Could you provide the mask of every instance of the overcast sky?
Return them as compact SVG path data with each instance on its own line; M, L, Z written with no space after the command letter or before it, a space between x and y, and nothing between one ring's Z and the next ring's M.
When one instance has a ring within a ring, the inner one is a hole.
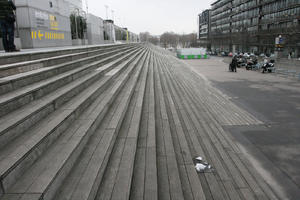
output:
M88 0L88 12L98 16L106 20L106 12L105 5L108 5L108 17L111 18L112 14L111 10L114 10L114 15L115 23L120 26L127 27L131 32L138 33L147 31L154 35L159 35L167 31L171 31L182 34L183 33L197 32L197 15L211 6L209 5L215 0ZM84 7L86 7L86 0L83 0Z

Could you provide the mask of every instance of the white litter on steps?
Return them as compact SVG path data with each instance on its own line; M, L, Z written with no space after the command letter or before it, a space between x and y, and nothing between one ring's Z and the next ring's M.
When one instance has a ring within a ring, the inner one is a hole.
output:
M204 159L203 158L199 156L200 157L196 157L195 160L196 163L195 168L197 172L202 173L207 172L211 172L212 168L212 166L206 162L202 160Z

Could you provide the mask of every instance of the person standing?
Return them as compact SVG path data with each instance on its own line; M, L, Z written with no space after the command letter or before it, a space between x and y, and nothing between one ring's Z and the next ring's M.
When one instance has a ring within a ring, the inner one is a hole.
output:
M235 55L232 60L231 65L231 71L233 72L237 72L237 66L238 64L237 55Z
M0 0L0 24L2 37L2 41L5 52L13 52L18 51L14 43L14 29L15 17L14 10L16 10L16 7L12 1L13 0Z

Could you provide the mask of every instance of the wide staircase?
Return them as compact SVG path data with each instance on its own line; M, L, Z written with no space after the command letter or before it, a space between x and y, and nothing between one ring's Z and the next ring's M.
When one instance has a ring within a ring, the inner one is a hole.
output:
M31 53L0 57L0 200L86 200L115 199L223 199L277 199L276 195L243 155L235 143L221 126L226 125L260 124L253 116L233 104L226 98L210 87L199 77L186 68L182 63L161 49L146 44L121 44ZM206 173L197 173L194 167L196 156L201 156L213 166L213 170Z

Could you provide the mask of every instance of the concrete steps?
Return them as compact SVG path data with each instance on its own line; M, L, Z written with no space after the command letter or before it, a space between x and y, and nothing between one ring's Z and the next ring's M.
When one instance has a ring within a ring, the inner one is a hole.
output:
M60 184L73 166L89 138L95 131L98 124L105 115L108 109L123 86L130 74L130 73L134 66L127 69L121 74L122 78L111 85L108 93L103 93L98 97L103 100L97 104L97 108L93 109L93 113L85 112L75 120L72 124L63 134L60 139L53 143L37 161L29 168L24 176L20 177L17 183L11 187L8 193L11 191L18 191L18 193L22 193L29 194L34 193L41 195L36 199L39 199L42 195L44 199L50 199L55 193L53 192L58 189ZM107 76L111 76L108 71ZM87 95L83 95L85 99ZM70 106L74 106L73 102ZM46 162L51 160L51 163ZM117 119L114 123L118 121Z
M109 46L104 48L100 47L91 49L85 48L80 50L83 52L76 52L69 54L64 54L69 52L62 52L62 55L59 55L51 57L51 55L44 55L44 57L39 59L33 59L29 56L26 61L7 64L5 64L1 65L0 70L0 78L13 75L30 71L55 65L60 64L64 62L69 62L81 59L87 57L88 57L109 51L116 50L122 48L121 46ZM8 60L3 60L2 63L6 61ZM1 61L1 56L0 59Z
M68 83L62 87L58 89L53 93L48 94L40 99L34 100L21 108L4 116L4 117L0 119L0 143L2 147L8 143L15 138L26 129L30 127L36 123L41 118L49 114L58 108L77 94L86 88L92 83L102 76L109 70L110 70L117 65L124 59L129 55L119 58L108 64L100 66L97 65L99 68L77 79L74 78L75 81Z
M156 136L155 109L155 99L154 76L154 59L153 54L149 63L149 72L147 84L144 101L143 110L141 118L140 130L139 131L137 147L135 161L130 194L130 199L149 199L153 200L158 199L157 165Z
M28 167L35 163L39 157L67 128L89 105L94 99L106 89L119 74L123 72L127 67L143 50L133 49L125 55L105 65L98 65L96 69L91 73L74 80L73 82L62 87L40 99L35 100L21 108L1 118L2 123L1 142L0 163L2 187L5 191L13 185ZM117 94L118 90L114 92ZM23 131L28 129L28 131Z
M114 151L110 158L110 161L107 166L104 179L100 186L96 200L97 199L110 199L108 198L117 199L128 199L130 192L131 182L133 171L133 166L135 157L138 133L140 125L142 108L144 100L147 76L148 76L149 59L147 59L144 65L141 77L138 82L134 92L132 100L126 113L125 119L122 124L120 133L118 135L118 145L121 141L122 145L115 146Z
M255 118L226 100L227 105L232 109L222 109L221 104L224 98L221 94L206 85L205 80L198 77L179 61L163 50L149 45L131 44L129 45L94 47L88 54L83 48L53 52L49 54L38 53L31 55L31 62L47 63L46 59L53 60L51 65L2 78L2 82L21 82L8 89L2 89L0 100L0 200L54 200L150 199L204 199L278 199L275 194L242 155L234 140L225 131L222 126L234 121L236 117L225 121L224 117L236 113L246 117L238 123L258 123ZM214 166L214 171L207 173L196 173L194 158L200 155ZM18 67L22 64L8 60L9 64Z
M42 97L47 94L48 94L56 89L65 85L80 77L87 75L100 66L108 62L116 59L115 54L113 56L82 66L56 75L45 79L41 81L27 85L18 89L2 95L0 97L1 101L0 102L0 117L22 106ZM116 54L120 56L125 53L131 50L124 50L122 53ZM25 79L29 78L26 75Z
M178 66L178 70L180 70L175 76L174 71L174 64L171 70L171 60L165 70L168 75L168 70L173 71L173 75L169 75L172 83L169 85L175 87L169 91L173 91L174 97L177 101L183 103L178 103L178 109L183 115L183 119L189 116L197 131L200 135L199 139L200 143L198 143L196 137L191 137L189 147L194 147L195 155L193 156L203 155L204 158L215 166L217 172L216 177L220 176L215 180L205 174L208 184L210 190L204 188L206 196L211 196L217 199L253 199L257 198L262 199L277 199L276 195L270 189L257 173L253 173L253 167L244 164L240 161L245 160L240 158L240 152L236 146L228 136L220 125L223 120L217 121L213 111L207 110L210 106L203 104L199 104L199 97L196 95L208 96L208 94L199 93L191 88L195 87L194 83L191 80L191 76L187 79L182 79L182 70L181 72L182 66ZM188 120L184 120L187 128L187 133L192 133ZM223 180L221 186L219 183L219 189L217 189L215 183L219 182L218 179ZM208 194L209 190L214 191L217 190L218 192ZM194 118L193 113L197 113ZM163 60L167 60L166 56ZM185 83L185 87L181 85ZM177 91L177 95L175 95L176 89ZM230 145L226 143L230 141ZM227 150L232 148L232 150Z
M18 63L36 60L47 58L51 58L66 55L77 54L75 53L91 52L95 50L107 49L108 48L125 46L127 46L123 44L113 45L109 44L111 45L101 45L76 47L76 48L73 47L55 48L49 50L48 48L43 49L39 49L36 51L30 51L26 52L26 51L14 54L6 54L0 57L0 65L5 65L9 64Z
M112 105L99 127L95 130L95 134L92 136L87 148L82 153L82 155L77 162L78 163L66 179L63 185L55 199L94 199L103 176L114 145L119 132L121 129L121 125L127 113L128 107L134 93L134 90L139 81L141 75L142 67L146 57L143 55L142 59L138 58L132 65L136 67L131 74L128 81Z
M99 54L86 57L80 59L67 62L63 62L56 65L54 65L33 70L23 73L19 73L15 75L9 76L4 77L0 79L0 94L4 94L30 84L36 82L55 76L59 74L70 70L96 61L102 59L107 58L113 56L121 56L115 53L120 52L122 53L122 50L130 48L131 47L125 47L123 48L117 49Z

